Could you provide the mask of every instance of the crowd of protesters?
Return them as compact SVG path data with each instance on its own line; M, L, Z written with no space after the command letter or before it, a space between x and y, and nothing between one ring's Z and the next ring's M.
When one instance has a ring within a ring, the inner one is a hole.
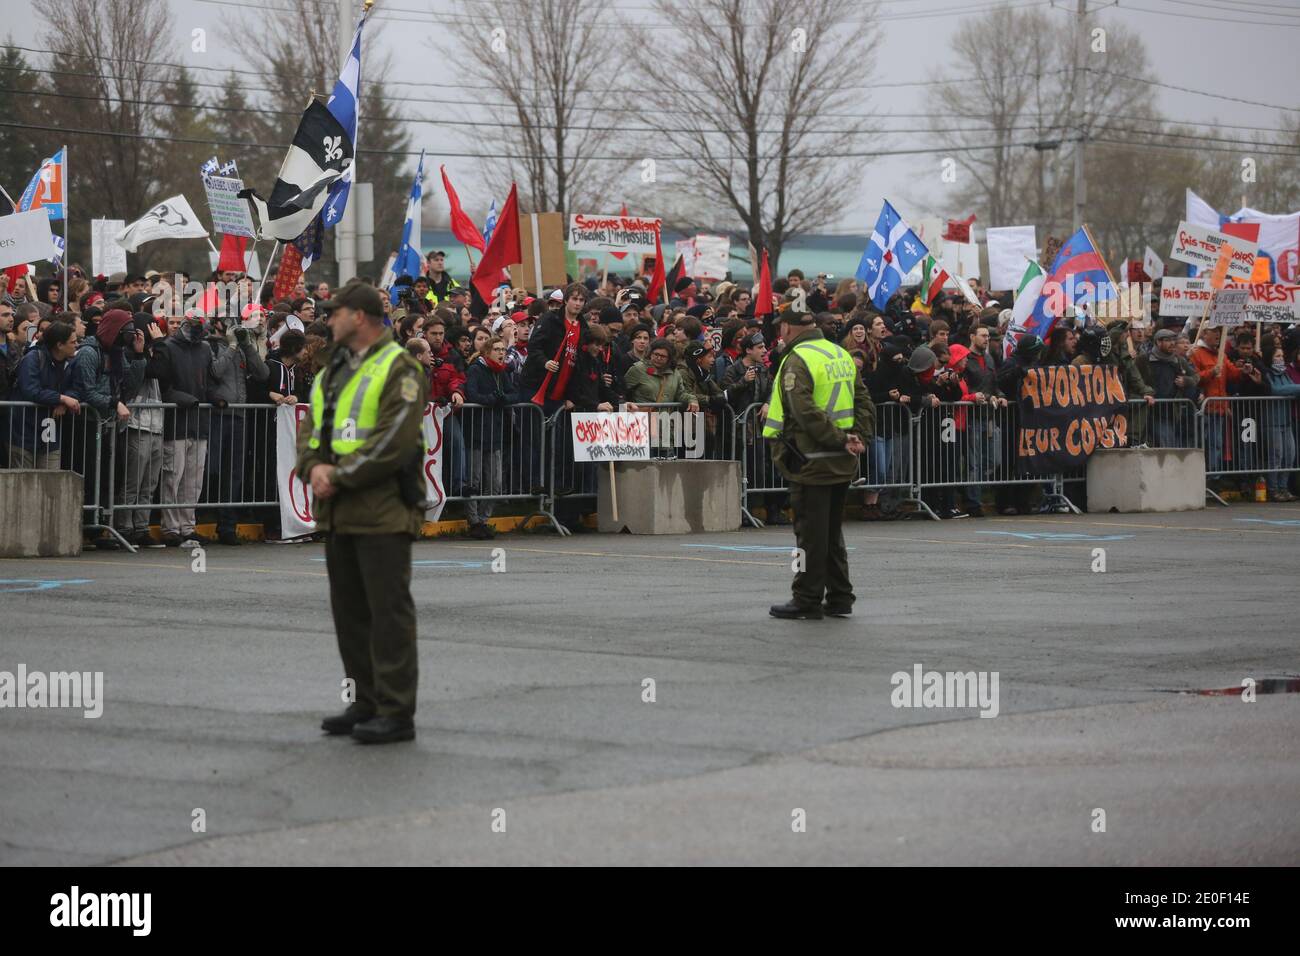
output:
M844 345L859 367L878 409L876 434L862 458L862 517L870 521L900 516L902 467L919 441L938 480L926 497L943 518L1037 510L1024 485L980 486L1015 469L1011 419L1025 369L1033 365L1100 363L1120 366L1130 401L1185 400L1132 416L1130 443L1182 448L1195 443L1196 413L1202 412L1208 471L1229 471L1245 488L1264 476L1269 500L1295 501L1299 401L1259 402L1258 442L1243 444L1229 397L1288 398L1300 395L1300 326L1231 329L1220 361L1220 329L1160 316L1155 296L1151 323L1091 322L1085 311L1056 323L1046 342L1028 334L1003 352L1011 316L1011 295L972 286L978 305L954 291L922 304L915 287L900 289L879 312L849 279L835 284L794 270L773 282L771 309L755 301L754 291L727 280L710 284L682 277L654 303L647 299L649 276L593 278L540 292L505 287L487 304L445 271L445 253L432 251L421 276L401 278L387 300L395 336L429 372L431 402L451 406L445 479L451 497L464 497L471 536L492 537L487 521L504 490L539 495L547 486L540 420L568 412L666 406L703 414L709 457L742 457L751 487L762 487L766 458L757 435L782 351L776 325L784 309L808 310L827 337ZM175 289L190 276L147 274L88 278L73 265L65 302L61 279L0 276L0 403L0 467L72 468L84 474L95 430L117 429L116 459L101 466L98 490L87 480L87 503L104 502L111 471L115 527L139 547L206 544L196 527L204 503L274 501L274 430L269 416L250 417L248 406L305 402L329 346L328 285L299 283L290 297L276 300L267 281L261 303L243 308L180 308ZM213 507L219 541L237 545L238 508ZM784 523L784 496L778 489L763 495L767 521ZM249 277L226 273L208 278L243 290L250 304L256 291ZM943 407L963 441L939 441ZM275 508L259 515L275 537ZM96 546L117 547L112 537L100 537ZM148 533L155 517L162 536Z

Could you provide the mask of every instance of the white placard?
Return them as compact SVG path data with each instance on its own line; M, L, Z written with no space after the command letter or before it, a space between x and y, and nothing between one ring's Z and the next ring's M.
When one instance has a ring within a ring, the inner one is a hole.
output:
M1273 283L1257 283L1247 286L1249 294L1246 304L1246 322L1284 323L1300 322L1300 285Z
M123 230L126 224L124 220L108 219L93 219L91 223L92 261L92 274L108 276L117 273L125 273L127 269L126 251L116 241L115 236Z
M570 415L575 462L641 461L650 458L650 429L648 412L606 412L602 413L575 413Z
M1218 259L1220 246L1230 244L1234 249L1227 276L1244 281L1251 278L1256 255L1255 243L1214 230L1182 221L1179 226L1170 255L1171 259L1193 265L1201 269L1212 270Z
M45 208L38 208L31 211L0 216L0 268L49 260L54 247L49 215Z
M1235 327L1244 324L1246 320L1246 305L1250 290L1243 288L1225 288L1216 293L1208 323L1211 326Z
M1037 252L1035 228L1032 224L1025 226L993 227L985 229L985 240L987 245L989 265L988 288L992 290L1015 290L1024 274L1025 259L1037 260Z
M694 240L694 257L693 270L689 274L693 277L710 280L724 280L729 270L730 238L723 236L697 235Z
M1199 316L1203 314L1207 303L1211 302L1213 294L1208 277L1189 278L1181 277L1165 277L1161 284L1160 315L1168 317L1180 317Z
M234 177L212 176L204 176L203 181L213 222L213 232L256 239L254 227L247 201L238 197L236 193L245 188L242 180Z
M1164 273L1164 263L1150 246L1146 246L1143 259L1143 270L1150 280L1154 281L1163 277Z
M655 253L655 234L660 227L660 220L639 217L614 215L600 216L574 214L570 216L568 247L571 251Z

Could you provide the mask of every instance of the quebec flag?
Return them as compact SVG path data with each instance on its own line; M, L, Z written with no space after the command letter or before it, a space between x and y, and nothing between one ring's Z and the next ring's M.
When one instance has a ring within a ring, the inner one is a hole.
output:
M343 128L351 144L354 157L357 143L359 91L361 64L361 40L365 19L364 15L357 25L352 46L341 73L326 104L326 108ZM322 222L328 228L338 224L344 213L355 173L355 162L348 166L341 177L331 186L322 216Z
M881 212L855 275L857 279L867 284L869 297L877 309L883 311L889 299L902 283L903 279L929 252L928 248L915 234L888 201L884 201Z
M483 233L485 244L490 242L492 234L497 224L497 205L494 197L491 203L485 222Z
M422 152L410 193L400 246L392 267L395 277L407 276L413 279L421 274L422 259L419 247L421 232L421 209L424 153ZM394 286L390 294L391 301L396 305L398 300L398 287Z

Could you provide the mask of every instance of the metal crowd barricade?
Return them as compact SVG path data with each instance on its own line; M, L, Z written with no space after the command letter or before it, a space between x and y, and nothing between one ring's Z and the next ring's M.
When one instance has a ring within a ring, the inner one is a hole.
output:
M1253 477L1263 477L1272 493L1285 489L1286 475L1300 470L1297 460L1297 444L1300 439L1300 400L1289 396L1232 396L1204 398L1198 417L1199 443L1205 454L1207 478L1242 480ZM1222 504L1227 504L1215 491L1207 487L1207 495Z
M972 503L979 502L983 487L1022 485L1042 485L1049 502L1078 511L1063 493L1062 476L1033 474L1021 463L1017 453L1018 409L1011 401L1004 407L986 403L956 402L923 407L912 421L913 447L912 464L914 479L912 500L920 511L935 519L939 517L922 497L923 490L939 488L961 488Z
M748 406L738 415L733 459L741 462L741 508L743 519L755 527L761 528L765 525L752 514L750 496L759 494L774 495L788 493L788 485L772 458L768 441L762 437L763 417L759 414L763 404L756 403Z
M83 476L83 526L86 531L105 531L121 540L111 526L111 505L113 490L113 447L115 436L116 417L104 418L93 408L83 403L79 413L73 413L60 406L44 406L26 402L0 402L0 436L4 443L4 464L8 469L69 470Z
M456 413L447 417L444 426L448 452L444 459L443 471L448 503L457 502L465 505L469 517L490 517L493 502L536 500L539 508L525 517L525 523L534 516L543 516L559 529L559 525L548 505L543 456L547 441L545 420L541 407L529 401L496 408L468 403L461 405Z

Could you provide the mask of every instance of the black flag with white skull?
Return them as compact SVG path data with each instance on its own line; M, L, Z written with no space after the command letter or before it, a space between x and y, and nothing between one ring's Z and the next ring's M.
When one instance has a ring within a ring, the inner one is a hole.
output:
M314 100L304 114L285 160L279 172L269 200L264 200L252 189L245 189L238 194L250 200L257 213L260 237L290 242L302 233L324 206L329 188L353 164L354 146L346 130L324 105Z

